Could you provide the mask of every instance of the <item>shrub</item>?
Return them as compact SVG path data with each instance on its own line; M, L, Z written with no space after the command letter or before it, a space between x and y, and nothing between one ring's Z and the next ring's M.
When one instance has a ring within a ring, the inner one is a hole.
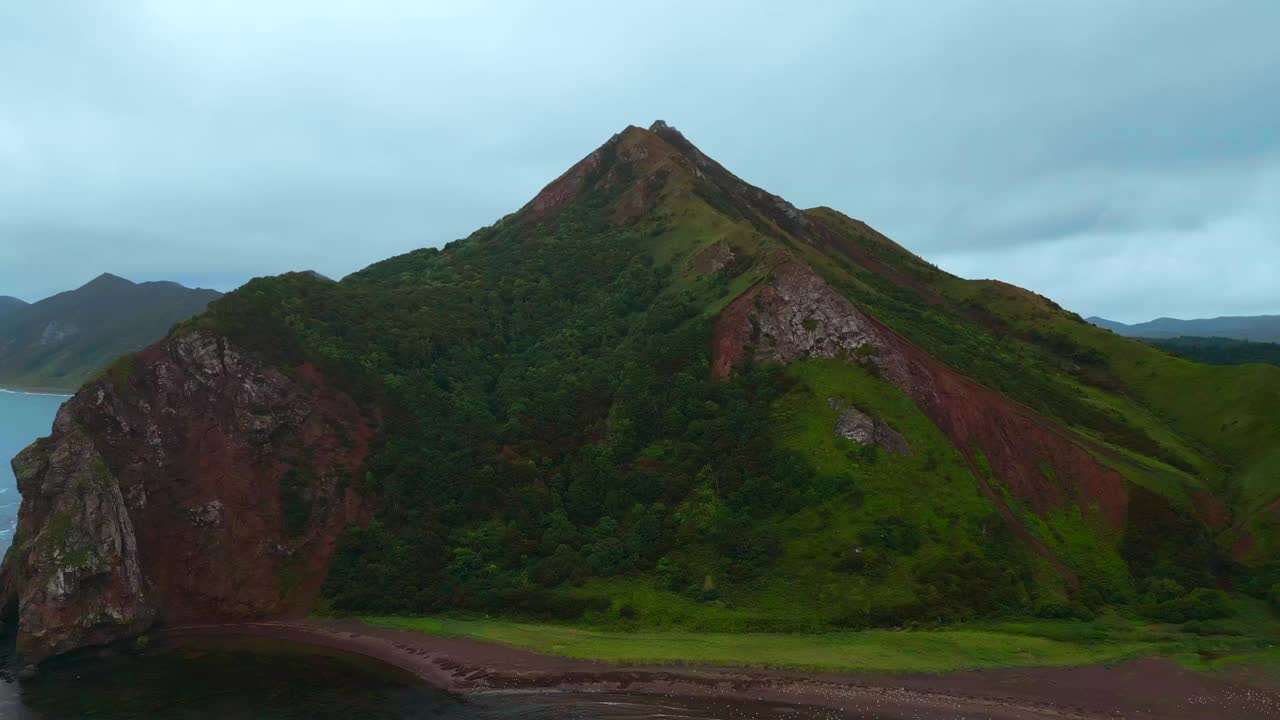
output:
M1166 578L1153 578L1147 582L1147 601L1158 604L1186 596L1186 590L1174 580Z
M1147 602L1143 608L1143 614L1154 619L1172 623L1211 620L1229 617L1235 614L1226 593L1220 590L1205 588L1197 588L1185 596L1161 602Z
M610 599L602 596L580 596L563 594L531 586L521 586L505 594L504 610L539 620L577 620L590 611L604 612L612 605Z
M841 556L841 565L846 571L872 578L883 578L888 574L893 564L892 559L875 548L866 548L856 547L847 549Z
M895 554L905 556L913 555L920 547L923 541L922 535L918 527L906 520L894 516L877 520L873 528L862 533L861 540L867 546L883 548Z
M1042 600L1036 604L1034 611L1034 615L1039 618L1050 619L1068 619L1073 617L1075 613L1072 607L1068 604L1051 600Z

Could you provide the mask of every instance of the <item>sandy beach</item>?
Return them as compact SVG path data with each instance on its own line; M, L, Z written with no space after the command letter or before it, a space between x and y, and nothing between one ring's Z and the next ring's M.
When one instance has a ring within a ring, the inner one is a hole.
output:
M1208 674L1191 671L1168 659L1137 660L1110 667L1004 669L929 675L854 674L692 666L625 666L559 657L470 639L432 636L410 631L376 627L352 620L308 620L172 627L157 632L164 639L176 642L204 637L255 637L301 643L363 655L402 669L435 686L463 696L504 692L621 692L660 696L794 704L833 710L855 717L928 720L984 718L991 720L1158 718L1162 720L1225 720L1235 718L1280 718L1280 691L1275 679L1244 669L1228 673Z

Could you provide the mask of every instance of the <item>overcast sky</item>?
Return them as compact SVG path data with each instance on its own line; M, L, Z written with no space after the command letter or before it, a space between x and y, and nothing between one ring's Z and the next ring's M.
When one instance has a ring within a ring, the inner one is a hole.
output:
M727 2L340 2L0 0L0 293L35 300L109 271L137 280L168 279L226 290L253 276L307 268L338 277L390 255L455 240L519 207L551 179L624 126L663 118L740 176L804 206L829 205L866 221L942 267L965 277L997 277L1038 291L1081 313L1130 320L1280 312L1280 2L1135 1Z

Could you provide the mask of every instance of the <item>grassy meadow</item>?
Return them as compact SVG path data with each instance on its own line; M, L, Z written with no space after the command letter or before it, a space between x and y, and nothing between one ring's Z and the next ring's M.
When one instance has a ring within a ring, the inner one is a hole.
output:
M1029 619L972 623L941 629L844 631L821 633L712 633L675 629L630 629L620 621L595 625L565 625L458 616L372 616L360 618L370 625L416 631L429 635L472 638L559 656L624 664L697 664L854 672L931 673L1010 667L1052 667L1109 664L1142 657L1167 656L1195 669L1212 670L1248 663L1279 661L1275 643L1280 640L1280 631L1261 604L1240 599L1236 617L1229 620L1181 626L1149 624L1115 614L1104 614L1091 621Z

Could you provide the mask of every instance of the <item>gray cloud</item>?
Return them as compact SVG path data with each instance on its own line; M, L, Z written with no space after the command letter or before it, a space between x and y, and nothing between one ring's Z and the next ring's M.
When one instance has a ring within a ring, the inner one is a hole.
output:
M0 293L35 299L107 270L140 280L166 277L228 288L253 275L310 267L336 277L393 254L458 238L518 207L559 172L623 126L665 118L737 173L804 206L827 204L864 219L954 273L1005 279L1040 291L1083 313L1136 321L1153 316L1280 312L1280 216L1273 198L1280 197L1280 5L1270 2L934 2L896 8L887 3L653 2L644 3L196 2L78 2L0 3L0 257Z

